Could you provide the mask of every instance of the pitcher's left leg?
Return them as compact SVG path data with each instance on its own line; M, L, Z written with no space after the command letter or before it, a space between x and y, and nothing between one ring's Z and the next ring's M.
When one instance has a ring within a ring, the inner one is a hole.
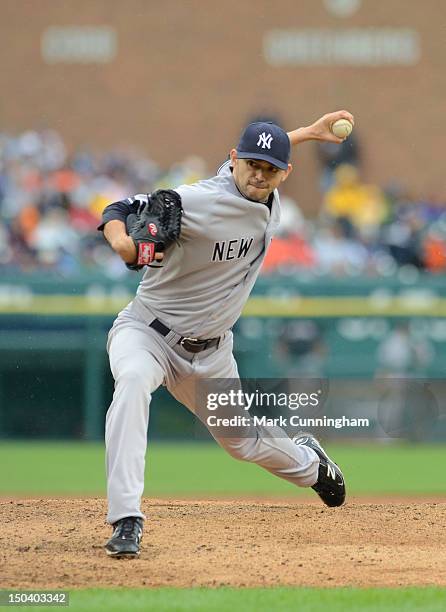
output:
M200 391L200 380L204 383L209 379L215 378L221 380L228 379L231 388L239 379L237 365L232 354L232 333L219 348L203 355L198 354L194 360L194 370L195 374L169 390L176 399L188 407L203 422L219 445L236 459L255 463L279 477L302 487L309 487L317 484L320 459L314 449L305 445L296 445L280 427L266 427L243 424L239 426L213 426L208 418L212 413L203 406L203 395ZM231 407L231 416L246 417L248 413L241 407Z

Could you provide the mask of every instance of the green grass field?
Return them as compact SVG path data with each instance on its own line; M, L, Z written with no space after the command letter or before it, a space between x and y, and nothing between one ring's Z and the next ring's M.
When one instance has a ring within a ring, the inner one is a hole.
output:
M216 589L197 588L187 589L90 589L70 592L70 610L113 611L133 610L180 611L286 611L291 610L335 612L347 610L374 611L441 611L446 609L446 589L436 588L361 589L343 588L324 589L280 587L276 588L238 589L224 587ZM314 494L283 482L255 466L238 462L227 455L215 444L153 443L149 446L146 481L146 496L199 497L275 496L306 496ZM0 495L105 495L104 470L104 449L101 443L71 443L3 442L0 448ZM350 495L366 495L445 496L443 468L446 462L446 447L439 445L389 445L370 444L354 446L328 446L328 450L344 469Z
M412 611L416 610L431 611L443 611L445 607L446 590L430 588L422 589L317 589L299 588L243 589L222 588L213 590L205 589L159 589L151 591L133 591L109 592L93 591L78 592L73 597L74 609L85 610L100 610L119 611L131 609L165 611L190 611L199 610L229 612L236 610L250 611L267 610L272 612L293 610L341 612L347 609L366 611L379 610L393 611L398 610Z
M303 612L341 612L348 610L367 612L386 612L405 611L442 612L445 608L446 590L437 588L369 589L340 588L332 589L289 588L285 587L254 589L223 588L207 589L202 588L184 589L165 588L148 590L140 589L95 589L71 591L68 609L72 611L111 612L121 612L131 610L152 610L158 612L193 612L197 611L214 612L255 612L259 611L278 612L288 612L292 610L299 610ZM30 608L14 606L14 609L25 610ZM48 606L39 606L39 609L50 610Z
M174 443L151 443L148 451L146 477L146 496L236 496L277 495L282 496L305 495L309 493L273 476L254 465L238 462L229 456L215 444ZM105 495L104 459L104 446L100 443L77 443L3 442L0 447L0 494L31 495ZM446 462L446 445L391 445L369 444L353 446L328 446L328 451L343 468L350 495L445 495L444 478L444 466Z

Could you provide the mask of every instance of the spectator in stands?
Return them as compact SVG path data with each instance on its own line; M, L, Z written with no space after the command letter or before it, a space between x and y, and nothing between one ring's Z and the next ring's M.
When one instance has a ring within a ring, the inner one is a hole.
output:
M387 380L380 381L381 394L377 412L378 422L386 433L392 437L407 438L412 441L419 441L423 439L432 427L438 416L438 406L425 381L418 379L425 377L427 369L435 357L435 351L431 341L426 336L422 334L417 326L414 333L413 325L406 321L399 321L379 345L377 352L378 366L376 376Z
M172 187L172 185L191 184L208 177L208 174L205 161L200 156L190 155L183 160L182 162L174 164L168 171L155 182L155 188L160 189L167 189Z
M346 164L359 168L360 162L360 152L356 132L353 132L341 145L337 144L325 142L317 143L317 157L321 166L320 185L322 191L325 192L333 186L334 180L334 174L338 166Z
M277 368L277 376L285 378L308 378L324 377L327 357L327 348L322 329L314 320L295 320L291 319L283 322L277 337L275 348L274 362ZM314 407L311 408L314 414Z
M345 275L354 275L362 273L366 269L368 258L368 254L366 248L358 241L354 239L351 225L345 217L341 217L327 224L316 236L313 242L316 260L316 266L319 272L322 273L340 276Z
M262 274L266 274L274 272L288 272L298 268L313 268L315 264L315 257L313 249L309 241L309 234L311 234L310 224L305 219L298 205L293 199L288 196L281 196L281 217L279 229L273 240L265 258L262 268Z
M422 258L424 267L430 272L435 273L444 273L446 270L446 238L444 232L434 226L427 233L422 244Z
M114 277L128 273L118 257L104 249L102 238L95 230L103 203L119 199L128 193L141 193L183 182L192 182L207 175L204 160L190 155L184 161L166 169L162 169L144 154L134 149L113 150L101 155L85 147L68 155L64 142L56 131L46 128L28 131L14 136L0 133L0 269L14 273L22 270L29 271L42 266L57 273L70 274L99 267ZM446 271L446 214L443 200L438 194L415 198L400 186L394 184L383 193L379 187L363 184L358 173L359 150L353 134L343 145L334 145L333 150L322 148L318 153L327 173L334 173L335 182L324 196L324 212L320 219L311 221L305 218L292 198L282 197L282 223L279 233L274 239L263 267L263 273L275 272L293 274L301 270L319 274L389 274L407 265L437 273ZM71 243L62 245L61 237Z
M377 352L378 369L377 372L378 376L387 376L395 378L399 377L404 378L408 376L422 376L434 357L434 351L431 343L426 337L422 337L418 334L415 336L412 332L409 322L402 321L395 324L394 328L389 332L379 346Z
M398 266L413 266L417 268L422 268L424 264L422 254L422 236L424 224L422 220L420 207L411 205L407 205L397 210L394 218L390 223L383 227L381 235L381 241L383 245L396 262Z
M376 236L381 225L385 220L387 212L384 195L378 186L365 184L360 179L358 170L354 166L342 164L335 171L335 182L325 195L324 202L324 211L331 217L335 219L344 218L348 220L360 235L371 236Z

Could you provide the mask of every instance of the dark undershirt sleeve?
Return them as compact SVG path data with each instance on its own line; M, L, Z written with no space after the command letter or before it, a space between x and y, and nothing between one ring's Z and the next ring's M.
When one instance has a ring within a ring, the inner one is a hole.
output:
M102 223L96 228L100 231L103 231L105 224L112 220L119 220L125 223L128 215L132 213L136 213L141 203L140 201L133 198L128 198L127 200L115 202L107 206L102 213Z

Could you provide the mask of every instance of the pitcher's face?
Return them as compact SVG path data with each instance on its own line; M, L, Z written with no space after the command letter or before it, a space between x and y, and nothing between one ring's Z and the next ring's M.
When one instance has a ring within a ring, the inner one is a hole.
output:
M287 170L282 170L268 162L263 160L253 159L241 159L237 157L237 152L233 149L230 154L233 171L233 176L238 189L248 199L260 202L266 202L269 196L288 176L292 168L290 163Z

